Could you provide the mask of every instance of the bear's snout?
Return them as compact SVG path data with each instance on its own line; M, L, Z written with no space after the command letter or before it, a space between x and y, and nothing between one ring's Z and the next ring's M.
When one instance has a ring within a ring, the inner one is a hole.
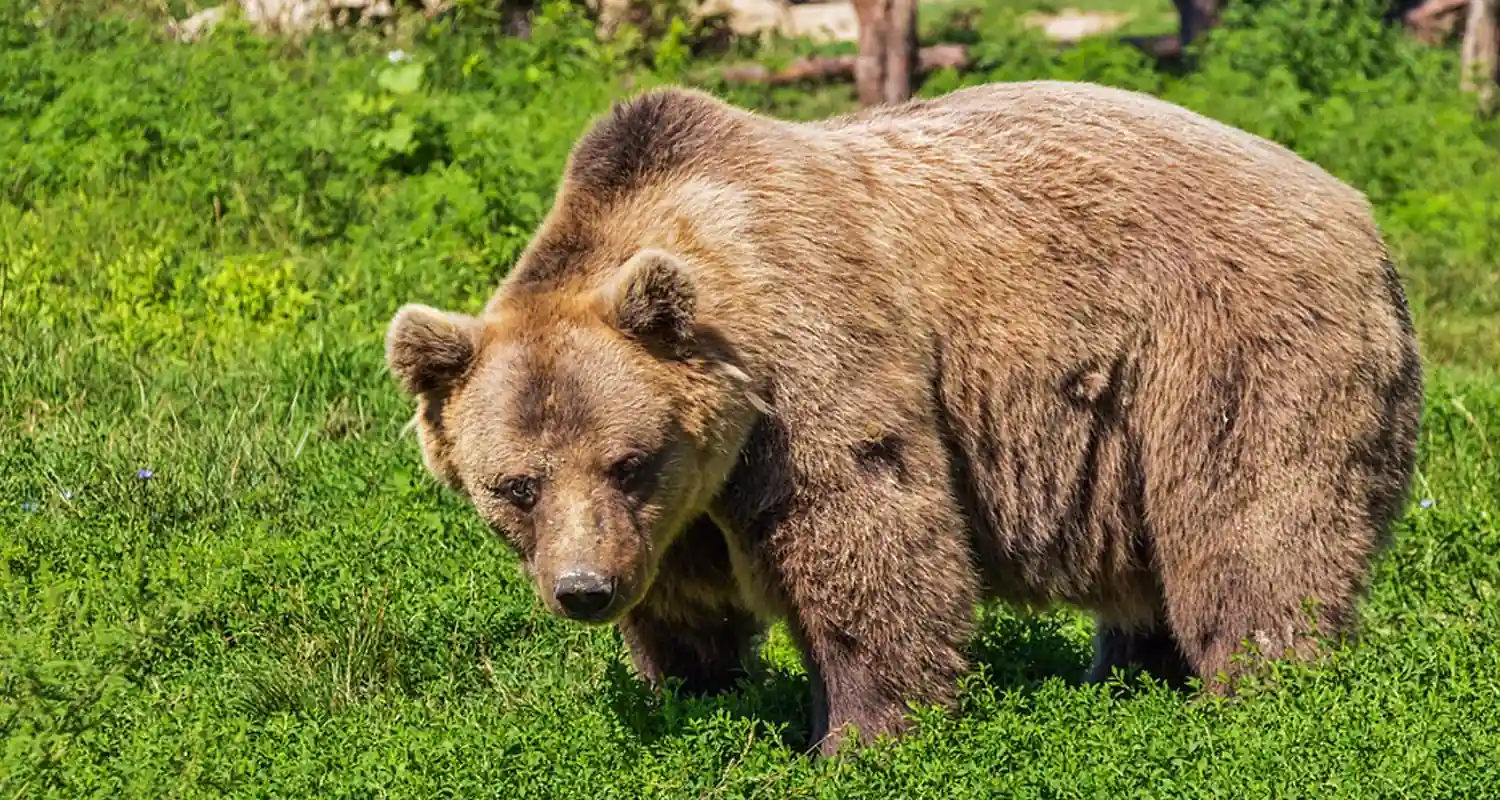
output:
M561 574L554 587L554 597L567 616L576 620L587 621L600 619L614 601L616 592L616 581L592 571L582 570L571 570Z

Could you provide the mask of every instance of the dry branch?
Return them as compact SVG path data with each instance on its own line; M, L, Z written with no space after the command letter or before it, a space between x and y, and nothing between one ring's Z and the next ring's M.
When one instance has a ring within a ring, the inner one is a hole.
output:
M759 83L771 85L786 85L806 81L842 81L854 79L857 57L853 55L830 57L814 57L797 60L781 70L773 71L763 65L749 64L727 68L721 75L726 81L741 83ZM918 52L918 72L927 72L946 68L963 69L969 65L967 50L963 45L945 44L922 48Z

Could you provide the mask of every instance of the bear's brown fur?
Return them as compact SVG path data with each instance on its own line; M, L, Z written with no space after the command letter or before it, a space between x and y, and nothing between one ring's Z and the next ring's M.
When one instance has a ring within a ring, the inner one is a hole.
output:
M1241 674L1235 651L1246 639L1268 658L1313 656L1311 600L1320 634L1349 633L1371 566L1406 498L1421 410L1422 371L1403 292L1364 196L1284 148L1148 96L1087 84L1036 82L992 85L812 123L779 122L682 88L651 91L619 105L576 144L550 215L479 317L407 305L391 321L388 363L419 404L417 420L426 463L513 544L554 613L620 625L641 675L710 691L728 686L767 622L783 618L805 659L815 698L814 737L828 754L856 727L862 740L904 729L907 702L950 704L978 602L991 597L1034 608L1065 602L1098 615L1094 681L1132 664L1177 677Z

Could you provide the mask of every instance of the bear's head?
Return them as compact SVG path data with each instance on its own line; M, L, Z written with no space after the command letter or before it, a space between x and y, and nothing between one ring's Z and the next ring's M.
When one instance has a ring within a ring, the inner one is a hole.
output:
M385 345L388 365L407 392L419 400L415 422L426 467L449 486L467 497L476 510L516 551L549 611L579 621L602 623L617 619L647 594L663 552L686 525L705 511L724 483L759 412L749 379L712 327L701 322L690 266L674 254L648 248L637 253L595 285L582 288L506 292L479 318L411 303L398 311L389 326Z

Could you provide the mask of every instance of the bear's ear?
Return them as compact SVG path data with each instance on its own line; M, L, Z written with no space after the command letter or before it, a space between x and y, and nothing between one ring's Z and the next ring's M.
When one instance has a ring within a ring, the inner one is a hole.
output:
M674 348L683 346L692 340L696 313L696 290L685 264L667 252L648 248L638 252L623 264L601 290L607 318L621 332L636 338L653 339Z
M441 311L422 304L407 304L397 311L388 328L386 339L386 355L388 366L407 393L417 395L445 391L469 369L477 354L483 323L475 317Z

